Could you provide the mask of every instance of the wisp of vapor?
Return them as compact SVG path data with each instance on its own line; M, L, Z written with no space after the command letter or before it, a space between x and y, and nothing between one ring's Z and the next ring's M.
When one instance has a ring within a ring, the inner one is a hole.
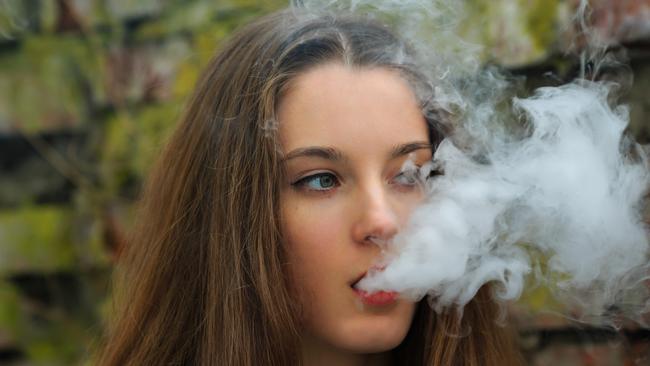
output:
M629 121L628 108L612 102L617 84L580 78L561 86L539 88L531 97L510 96L511 81L496 69L480 67L479 46L468 43L454 32L462 14L462 1L341 1L326 1L301 1L300 6L317 11L349 11L380 19L386 14L392 15L394 29L413 46L431 83L434 104L450 115L452 133L441 143L434 155L434 165L445 172L424 182L427 195L425 201L412 215L409 222L384 250L384 270L372 272L358 284L365 290L393 290L415 299L429 296L431 304L439 311L451 307L462 309L485 284L492 283L497 299L516 300L527 284L542 284L552 290L558 300L579 308L583 320L604 321L614 308L621 315L642 322L642 316L650 311L647 281L650 270L648 232L641 213L650 175L645 150L624 132ZM602 56L604 52L592 52L588 55ZM601 60L591 59L593 65Z

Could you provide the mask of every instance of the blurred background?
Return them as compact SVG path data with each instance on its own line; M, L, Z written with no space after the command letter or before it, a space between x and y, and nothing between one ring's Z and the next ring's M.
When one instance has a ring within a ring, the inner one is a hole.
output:
M110 274L133 218L133 206L147 171L174 125L200 71L224 39L236 27L256 17L287 5L283 0L0 0L0 365L70 365L83 363L101 329L110 301ZM484 63L501 65L515 75L526 76L525 88L558 84L577 75L579 60L568 51L581 45L571 21L578 0L469 0L468 19L461 27L467 38L488 46L483 50ZM529 290L512 309L529 365L650 365L650 332L630 325L618 331L577 325L554 314L561 309L542 287ZM650 140L650 0L592 0L593 12L589 20L603 40L625 46L635 81L622 98L631 107L631 131L642 144Z

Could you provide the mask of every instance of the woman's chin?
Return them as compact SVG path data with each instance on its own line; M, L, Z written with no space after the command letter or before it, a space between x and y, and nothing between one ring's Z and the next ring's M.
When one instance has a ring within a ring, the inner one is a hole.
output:
M372 335L364 334L355 339L351 340L340 346L352 353L369 354L379 353L389 351L400 345L406 334L396 336L392 334L380 334L382 335L374 334Z
M369 316L365 319L359 319L355 321L348 322L345 327L339 340L339 347L344 348L355 353L378 353L388 351L395 348L400 345L406 336L409 329L412 317L412 312L405 308L402 313L397 316Z

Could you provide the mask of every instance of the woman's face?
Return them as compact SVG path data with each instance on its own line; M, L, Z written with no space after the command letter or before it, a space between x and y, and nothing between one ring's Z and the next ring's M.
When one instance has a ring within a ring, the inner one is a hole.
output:
M291 275L303 309L302 317L304 328L303 347L325 348L353 353L376 353L389 350L400 344L409 329L415 306L412 302L396 297L394 293L365 294L352 286L380 259L379 242L389 241L404 224L413 208L422 198L423 194L418 184L401 170L408 160L419 166L430 160L432 153L425 121L411 89L397 72L381 68L354 69L333 63L317 67L298 76L292 81L279 106L279 133L286 173L281 192L282 228L289 254Z

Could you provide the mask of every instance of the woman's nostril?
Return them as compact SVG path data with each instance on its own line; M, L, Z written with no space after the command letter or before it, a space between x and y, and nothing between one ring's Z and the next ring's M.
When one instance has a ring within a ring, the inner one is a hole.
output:
M370 235L366 237L364 241L375 244L381 247L386 247L384 246L388 245L391 240L392 239L387 239L371 235Z

